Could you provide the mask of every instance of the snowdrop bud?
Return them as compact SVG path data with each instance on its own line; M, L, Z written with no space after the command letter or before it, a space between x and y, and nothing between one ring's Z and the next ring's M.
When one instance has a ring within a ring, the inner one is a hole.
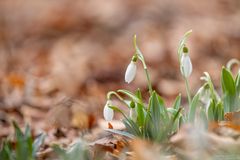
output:
M203 86L201 91L200 94L200 99L205 106L206 106L207 109L207 111L210 104L211 97L211 93L209 87L207 86Z
M204 88L200 94L200 100L204 103L208 102L210 100L211 94L209 89Z
M136 121L137 118L137 114L135 108L130 108L129 113L129 115L132 120Z
M125 73L125 82L129 83L133 81L135 77L137 68L136 64L137 63L132 60L128 66Z
M135 108L135 103L136 102L132 101L130 103L130 108Z
M188 54L187 53L183 53L181 60L181 72L183 76L187 78L188 77L189 77L192 72L192 65L191 60Z
M111 121L113 119L114 113L113 108L112 110L109 106L111 105L111 101L109 100L108 100L105 105L104 107L103 114L105 120L107 121Z

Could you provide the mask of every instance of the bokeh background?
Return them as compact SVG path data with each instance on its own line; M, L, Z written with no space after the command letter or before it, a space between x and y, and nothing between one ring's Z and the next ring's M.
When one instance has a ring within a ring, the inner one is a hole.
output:
M54 124L58 126L73 126L77 128L92 127L92 123L102 119L102 109L105 102L105 96L108 91L123 88L134 90L140 87L143 92L147 92L146 79L141 65L139 65L136 79L129 85L124 82L124 74L126 67L130 61L134 51L132 41L133 35L137 34L139 46L144 55L150 71L154 87L166 100L169 105L180 91L185 98L184 83L180 74L177 58L177 48L179 41L185 32L192 28L193 32L187 42L193 65L193 73L190 79L193 94L201 84L200 77L204 71L209 72L216 86L220 86L219 78L222 65L232 58L240 59L240 0L204 0L200 1L182 0L133 0L129 1L115 0L70 0L16 0L1 0L0 5L0 79L1 86L0 97L0 112L1 126L5 130L1 130L0 137L8 136L10 119L17 119L19 123L27 122L31 124L37 124L37 129L46 127L42 120L50 120L46 116L54 117ZM70 97L78 101L77 106L70 113L68 108L64 110L56 106L64 97Z

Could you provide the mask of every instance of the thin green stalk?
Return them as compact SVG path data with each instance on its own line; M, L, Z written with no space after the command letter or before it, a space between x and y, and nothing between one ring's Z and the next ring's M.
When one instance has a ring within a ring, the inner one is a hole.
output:
M110 100L112 95L114 95L121 101L129 108L129 106L127 102L117 93L113 91L109 91L111 92L108 92L107 97L108 100Z
M137 45L136 39L136 35L134 35L133 39L133 43L135 50L135 55L137 55L137 56L141 61L143 65L144 69L147 79L148 86L150 95L151 97L152 91L152 86L150 78L150 75L148 71L147 66L144 59L143 55Z
M148 71L147 66L143 57L137 54L139 59L140 59L143 65L144 70L146 75L148 86L149 92L151 97L152 91L152 86L150 78L150 75Z
M144 69L147 79L148 86L150 95L151 95L152 91L152 85L150 80L150 76L148 72L147 68L144 68Z
M187 78L185 77L184 77L186 88L188 100L189 106L191 105L191 95L190 91L189 82Z

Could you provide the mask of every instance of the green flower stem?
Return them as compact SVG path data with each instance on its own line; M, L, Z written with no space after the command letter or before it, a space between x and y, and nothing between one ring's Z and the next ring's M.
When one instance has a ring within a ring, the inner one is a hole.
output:
M149 73L147 68L144 68L144 69L147 79L148 86L150 95L152 94L152 86Z
M190 91L189 82L187 78L185 77L184 77L186 88L188 100L189 106L191 105L191 104L192 99L191 101L191 95Z
M121 101L129 108L129 106L127 102L117 93L114 91L109 91L107 95L107 99L110 100L112 95L114 95Z
M239 65L240 67L240 61L237 59L232 59L227 63L227 67L226 65L227 69L229 69L231 72L233 65Z
M138 54L137 54L139 59L140 59L143 65L144 70L146 75L148 86L149 92L151 97L152 91L152 86L150 78L150 75L148 71L147 66L143 57Z
M133 43L135 50L135 54L138 58L139 59L140 59L143 65L144 69L147 79L148 86L150 95L151 97L152 91L152 86L150 78L150 75L148 71L147 66L144 59L143 55L137 45L136 35L134 35L133 39Z

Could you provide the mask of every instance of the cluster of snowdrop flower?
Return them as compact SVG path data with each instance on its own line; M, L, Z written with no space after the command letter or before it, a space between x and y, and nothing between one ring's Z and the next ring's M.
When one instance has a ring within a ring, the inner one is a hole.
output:
M134 80L135 76L136 76L137 66L136 64L138 60L140 60L143 66L147 79L148 86L150 94L152 93L152 87L149 74L147 68L144 58L142 54L137 45L136 40L136 34L134 37L133 43L134 42L135 51L133 56L129 64L128 64L127 68L125 72L125 82L129 84L130 83ZM189 99L189 103L191 101L189 88L188 79L192 72L192 65L191 60L189 56L188 49L185 44L185 41L182 41L182 46L180 49L180 53L178 53L180 65L180 70L182 75L186 81L187 89ZM109 107L112 106L112 101L110 100L110 96L107 96L107 101L104 107L103 114L104 118L106 121L110 121L112 120L114 116L114 112L112 108ZM136 117L135 112L135 110L133 105L129 105L132 106L129 110L129 114L130 118L132 118ZM190 31L186 33L189 34L193 31ZM119 95L114 94L117 96Z
M136 63L138 58L137 55L134 55L132 58L132 59L127 68L125 74L125 82L129 84L130 83L133 81L136 75L137 68ZM108 96L108 99L104 107L103 113L104 117L105 120L107 121L111 121L113 119L114 115L114 111L109 107L113 104L112 103L110 99L110 96ZM129 111L129 116L133 118L134 117L135 117L134 107L133 103L132 105L129 106L132 106Z
M164 103L164 99L155 91L152 88L150 77L143 55L137 45L136 40L136 36L134 36L134 48L135 50L131 60L126 69L125 76L125 82L129 84L133 81L136 75L137 67L137 63L141 64L144 70L146 76L149 93L149 101L144 101L141 95L141 91L139 88L134 92L122 89L108 92L107 97L107 101L103 111L103 115L106 121L110 121L113 119L115 111L120 112L124 117L122 121L126 128L126 131L120 132L113 129L107 129L111 132L124 135L128 137L138 136L139 137L158 141L167 140L169 135L171 135L179 130L180 126L185 123L192 123L198 125L197 122L202 122L207 128L208 122L215 121L220 121L224 120L224 114L230 112L235 112L240 110L240 68L238 71L237 76L233 70L233 65L240 65L240 61L236 59L230 60L226 67L222 66L221 79L221 87L222 91L220 95L215 88L210 76L208 72L204 72L204 76L200 78L204 83L195 94L191 94L190 91L189 79L192 73L193 68L188 48L186 44L186 40L192 31L190 30L184 34L183 38L180 41L177 52L180 72L185 83L188 102L187 104L181 105L181 93L177 96L174 102L171 106L166 106ZM127 113L119 107L112 104L111 97L115 96L123 105L127 107ZM187 111L181 111L185 109L185 105L188 105Z
M147 78L149 90L149 92L152 92L152 88L149 75L145 61L143 56L137 45L136 40L136 35L134 35L134 39L133 39L135 51L129 64L125 72L125 82L129 84L130 83L134 80L135 76L136 76L137 66L136 64L139 59L142 62ZM107 98L107 102L106 103L103 112L104 117L106 121L110 121L113 119L114 113L112 108L111 110L110 106L112 105L112 103L110 99L110 95L112 94L108 94ZM131 106L129 112L129 116L133 118L135 117L134 107L133 105L129 105ZM119 98L119 96L115 93L111 92L114 94Z

